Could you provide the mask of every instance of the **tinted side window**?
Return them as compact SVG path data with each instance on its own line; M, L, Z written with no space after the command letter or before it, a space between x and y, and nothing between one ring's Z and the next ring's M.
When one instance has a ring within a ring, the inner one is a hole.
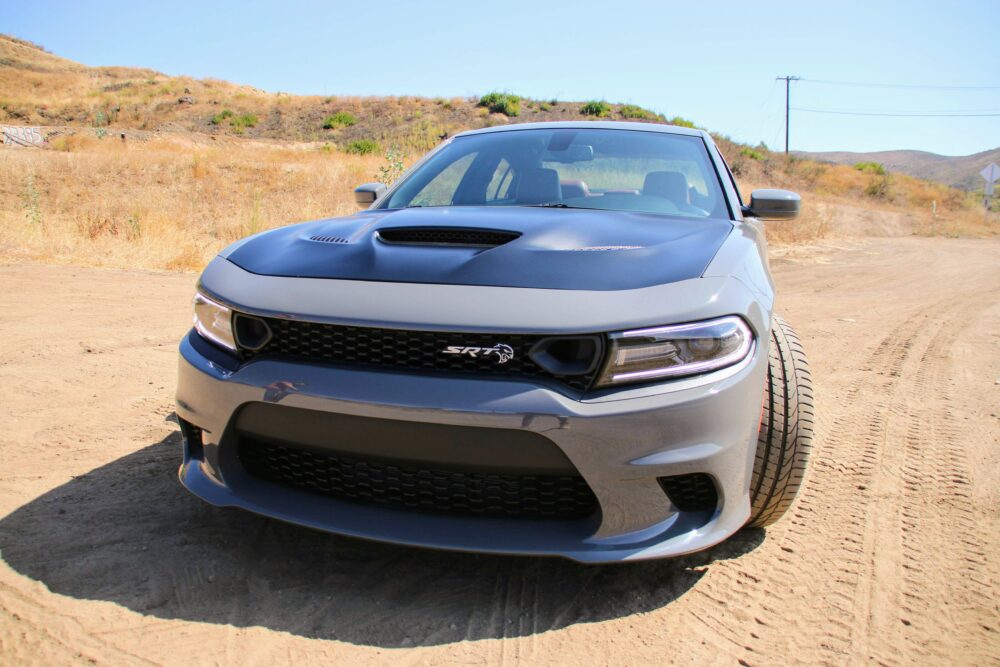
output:
M721 161L725 166L726 172L739 201L739 204L742 206L744 202L741 192L735 178L732 173L730 168L724 157L722 156L721 151L717 151Z
M477 153L469 153L452 162L433 178L409 201L408 205L425 207L432 206L446 206L453 203L453 198L463 178L476 157Z
M506 159L501 158L487 186L485 202L488 203L511 200L513 197L512 185L515 180L515 172L513 168Z

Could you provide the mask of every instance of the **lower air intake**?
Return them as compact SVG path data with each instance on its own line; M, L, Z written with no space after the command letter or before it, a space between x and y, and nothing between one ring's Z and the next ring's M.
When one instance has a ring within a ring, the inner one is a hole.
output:
M239 446L239 458L244 468L251 476L298 489L328 496L341 500L400 509L449 514L538 519L578 519L594 514L599 503L586 482L578 475L528 475L430 468L409 462L390 462L376 459L366 460L337 453L277 444L243 437Z
M718 496L715 484L709 475L702 473L695 473L658 478L658 481L673 505L682 512L708 511L714 510L718 503Z

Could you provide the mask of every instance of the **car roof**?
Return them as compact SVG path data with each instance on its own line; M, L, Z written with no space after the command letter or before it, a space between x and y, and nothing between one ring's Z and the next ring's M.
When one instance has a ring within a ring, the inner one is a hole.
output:
M711 141L710 135L703 130L686 128L678 126L656 123L616 121L554 121L552 122L518 123L466 131L453 136L458 137L472 135L511 131L541 129L596 129L627 130L666 133L701 137Z

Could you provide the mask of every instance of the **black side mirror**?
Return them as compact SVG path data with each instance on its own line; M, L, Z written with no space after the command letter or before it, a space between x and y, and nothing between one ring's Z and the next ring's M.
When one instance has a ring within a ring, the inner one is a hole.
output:
M363 184L355 188L354 193L356 203L360 206L369 206L373 203L386 192L387 188L383 183L375 182Z
M750 205L742 208L744 216L773 220L792 219L800 213L801 199L797 193L785 190L771 189L760 189L752 192Z

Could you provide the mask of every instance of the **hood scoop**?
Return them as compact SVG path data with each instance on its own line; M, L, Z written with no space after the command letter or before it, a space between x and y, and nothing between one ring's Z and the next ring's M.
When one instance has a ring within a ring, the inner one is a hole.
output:
M349 243L347 239L342 237L325 235L314 235L309 237L309 240L317 242L328 243L333 243L342 244Z
M492 229L452 227L398 227L396 228L382 228L377 231L377 238L384 243L396 245L450 246L488 248L503 245L520 237L521 233Z

